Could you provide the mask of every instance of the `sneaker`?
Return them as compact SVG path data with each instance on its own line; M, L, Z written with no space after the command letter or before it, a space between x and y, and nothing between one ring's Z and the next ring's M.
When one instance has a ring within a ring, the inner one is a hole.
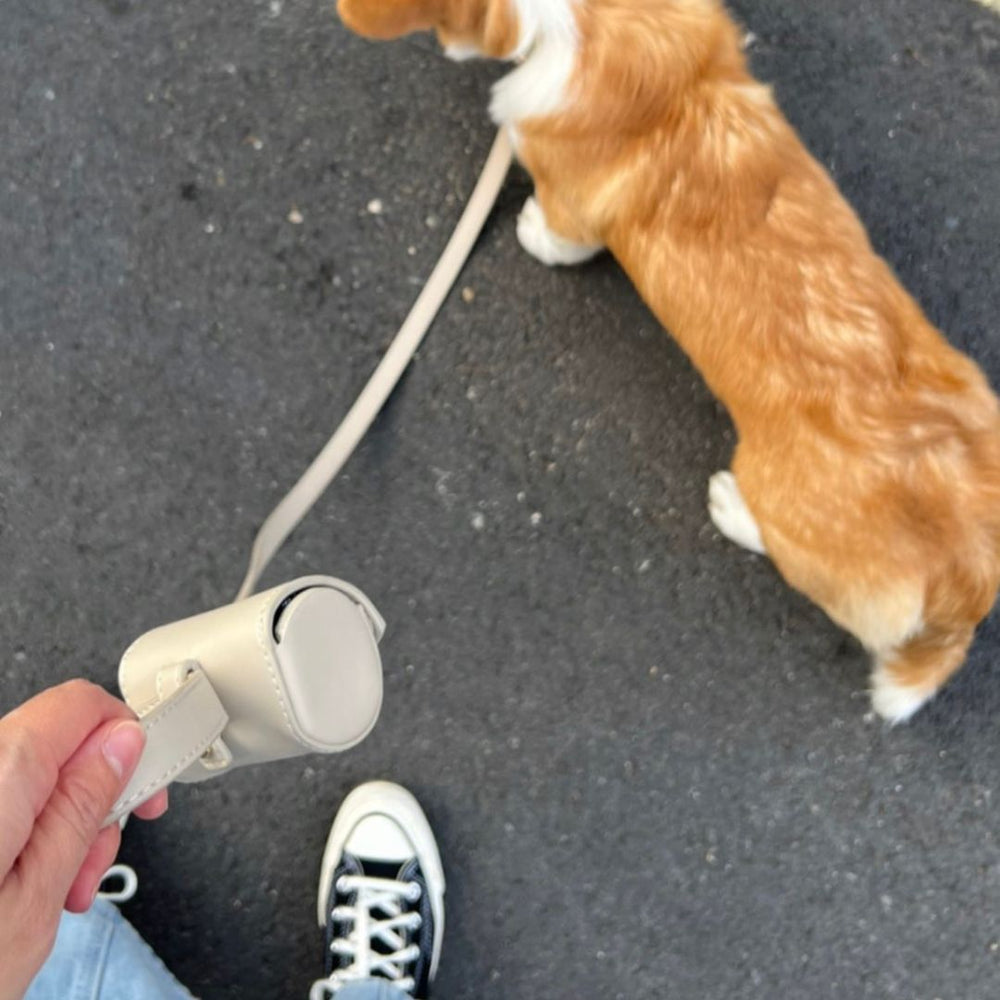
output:
M379 781L360 785L346 797L332 825L322 860L318 898L318 922L326 931L325 978L313 984L309 1000L326 1000L347 983L368 979L385 979L406 995L424 1000L436 973L444 927L443 897L445 888L443 869L433 833L418 802L406 789L392 783Z

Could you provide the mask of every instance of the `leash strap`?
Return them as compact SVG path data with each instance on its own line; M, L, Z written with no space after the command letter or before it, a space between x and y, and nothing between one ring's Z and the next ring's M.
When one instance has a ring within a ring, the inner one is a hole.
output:
M117 821L172 781L195 761L210 754L226 756L227 750L219 738L228 721L228 716L208 678L195 663L186 663L166 668L157 676L157 688L162 699L139 714L141 724L146 733L147 742L138 766L131 779L104 822L105 826Z
M513 158L511 146L505 130L500 129L471 197L442 255L392 343L361 393L338 428L299 480L265 520L255 537L246 574L236 600L249 596L267 565L289 535L319 499L359 444L409 364L463 267L494 205Z

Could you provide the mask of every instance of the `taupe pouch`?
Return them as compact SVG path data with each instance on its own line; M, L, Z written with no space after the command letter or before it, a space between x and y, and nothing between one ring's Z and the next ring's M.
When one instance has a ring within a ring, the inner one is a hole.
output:
M384 621L369 600L355 587L330 577L310 575L221 608L155 629L138 638L124 654L119 669L119 683L124 699L139 717L147 733L147 745L137 770L106 822L115 822L172 781L193 782L206 780L237 767L311 753L336 753L355 745L369 733L378 717L382 698L382 675L378 644L384 631Z

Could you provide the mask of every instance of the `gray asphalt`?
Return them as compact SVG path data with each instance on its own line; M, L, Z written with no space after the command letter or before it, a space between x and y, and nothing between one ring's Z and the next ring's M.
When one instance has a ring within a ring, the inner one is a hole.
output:
M609 259L572 271L548 271L519 251L513 224L530 182L515 173L460 283L400 390L335 487L281 553L267 580L327 571L363 587L386 616L384 713L371 738L342 757L299 759L177 792L163 822L128 826L124 851L142 886L125 911L183 981L204 998L304 996L322 961L312 901L320 851L339 800L358 781L387 776L414 789L437 829L447 869L448 930L437 995L444 998L569 998L978 1000L1000 995L997 616L984 622L965 672L910 726L891 731L867 717L863 652L761 560L720 539L706 516L706 479L729 460L734 434L724 412ZM329 434L360 387L436 259L492 139L484 108L496 67L448 64L427 36L378 47L347 35L327 2L38 1L8 5L0 22L0 346L0 627L2 707L80 673L113 688L119 654L144 629L230 600L256 526ZM874 240L939 325L1000 384L1000 19L967 0L739 0L755 67L869 224Z

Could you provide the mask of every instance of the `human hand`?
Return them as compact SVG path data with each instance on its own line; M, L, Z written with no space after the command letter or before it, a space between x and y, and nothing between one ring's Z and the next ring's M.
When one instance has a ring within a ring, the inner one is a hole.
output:
M74 680L43 692L0 719L0 1000L20 999L52 949L61 911L84 912L91 904L104 873L113 861L120 843L120 825L100 827L137 766L145 741L144 733L128 706L89 682ZM134 812L143 819L157 818L168 808L165 789Z

